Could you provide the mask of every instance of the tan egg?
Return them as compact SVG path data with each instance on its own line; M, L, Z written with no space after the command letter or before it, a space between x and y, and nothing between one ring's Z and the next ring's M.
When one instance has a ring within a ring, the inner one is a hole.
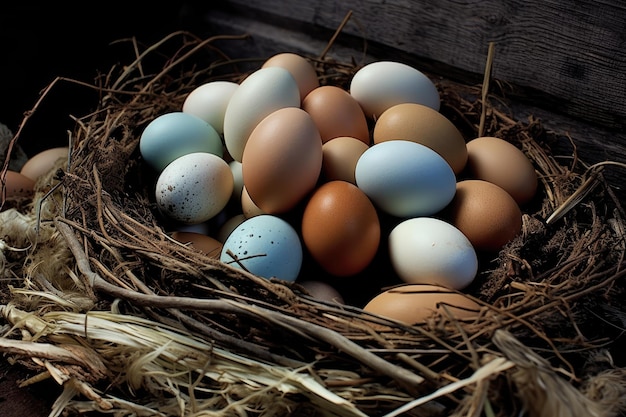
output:
M4 196L9 199L18 198L31 198L34 194L35 181L32 179L16 171L7 170L4 179L5 192Z
M318 265L333 276L348 276L356 274L366 268L375 257L380 242L381 230L377 211L367 196L355 185L345 181L332 181L323 184L316 189L306 204L302 217L301 228L302 239L306 248Z
M218 259L222 248L222 243L215 239L207 235L195 232L179 231L174 231L171 236L174 239L184 244L186 244L203 253L213 258Z
M465 167L467 160L467 150L465 140L458 128L445 116L430 107L414 103L403 103L391 107L381 114L377 120L373 132L373 142L377 144L385 141L401 139L419 143L432 149L445 159L452 168L455 174L459 174Z
M315 68L309 60L299 54L291 53L278 53L265 61L262 66L263 68L273 66L281 67L289 71L296 81L299 89L301 100L311 91L319 86L319 80Z
M346 91L339 87L335 86L325 85L317 88L309 93L304 99L302 103L302 109L310 114L318 128L323 144L334 137L347 136L354 137L369 145L370 141L369 129L365 115L359 103Z
M518 204L523 204L529 201L535 196L538 185L538 178L532 162L521 150L511 143L503 139L495 137L480 137L472 140L467 143L468 160L466 170L472 178L485 180L493 183L501 187L511 194Z
M251 198L248 192L246 187L244 186L242 190L241 197L241 205L243 214L246 218L250 218L259 215L264 214L268 214L259 208Z
M323 156L322 165L322 176L325 181L341 180L356 184L355 173L356 165L360 156L370 147L362 141L356 138L345 136L331 139L322 145Z
M511 195L501 187L487 181L470 179L457 182L455 197L451 202L441 213L442 218L457 227L469 240L477 251L496 252L520 233L522 226L522 214L518 205Z
M35 181L40 177L50 172L53 168L59 159L68 159L69 147L55 147L42 151L28 159L22 167L20 171L21 174Z
M243 184L252 201L263 211L268 214L278 214L285 213L292 209L314 189L320 176L322 163L322 143L319 132L310 115L300 108L289 107L275 111L260 122L250 134L243 153L242 166Z
M421 323L436 314L447 316L449 312L452 317L461 320L470 320L478 315L480 308L479 304L461 293L439 286L424 284L410 284L389 289L372 298L365 306L363 310L370 313L385 317L411 325Z

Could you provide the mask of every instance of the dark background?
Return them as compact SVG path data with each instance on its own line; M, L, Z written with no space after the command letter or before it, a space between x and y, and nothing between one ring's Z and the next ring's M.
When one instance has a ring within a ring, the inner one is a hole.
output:
M133 37L145 44L150 44L177 30L188 30L201 37L211 31L202 24L202 17L211 3L194 1L157 3L144 1L115 1L64 5L60 2L11 2L4 5L0 12L0 122L8 127L15 135L24 118L24 114L33 108L44 89L57 77L61 77L93 83L98 73L107 72L113 65L130 61L123 60L131 51L129 42L114 42ZM53 88L33 114L20 135L19 144L29 156L49 147L67 145L68 137L67 131L72 129L74 123L69 116L83 116L93 107L96 97L85 88L64 83L63 88Z

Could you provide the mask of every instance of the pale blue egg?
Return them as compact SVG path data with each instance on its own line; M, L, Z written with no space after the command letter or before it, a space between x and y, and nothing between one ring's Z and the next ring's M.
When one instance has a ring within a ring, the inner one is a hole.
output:
M223 147L221 136L209 123L194 115L181 112L171 112L158 116L149 123L141 134L139 145L141 156L155 171L160 172L170 163L179 157L193 152L204 152L223 157Z
M437 152L426 146L415 142L404 140L390 140L373 145L362 154L356 163L355 174L356 184L374 203L381 210L394 216L404 218L433 215L441 210L450 203L456 192L456 177L451 167Z
M220 261L248 271L255 275L266 278L273 277L287 281L295 281L302 267L303 253L301 242L296 230L286 221L276 216L264 214L249 218L237 226L230 234L224 243L220 257Z

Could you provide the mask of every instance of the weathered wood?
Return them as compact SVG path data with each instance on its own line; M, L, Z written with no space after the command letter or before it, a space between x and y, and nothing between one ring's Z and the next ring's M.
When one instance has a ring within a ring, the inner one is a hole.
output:
M449 66L446 76L459 74L455 70L478 74L483 72L489 41L496 42L497 65L493 69L493 77L523 88L520 93L539 99L556 111L613 129L626 128L626 10L625 1L511 0L448 0L433 2L425 0L374 0L366 2L356 0L336 1L229 0L220 3L220 8L239 16L244 16L268 23L276 27L302 31L318 38L335 30L348 11L353 11L352 18L342 31L341 40L359 48L366 39L371 53L383 58L397 56L398 52Z

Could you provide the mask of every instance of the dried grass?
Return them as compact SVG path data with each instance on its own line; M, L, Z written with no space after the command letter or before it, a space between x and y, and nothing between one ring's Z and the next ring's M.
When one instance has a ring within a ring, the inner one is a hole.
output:
M483 134L501 137L520 147L534 163L542 181L538 198L525 209L523 233L488 263L468 292L483 308L476 320L460 321L444 312L421 325L409 326L369 314L356 307L323 302L313 298L296 284L261 278L219 262L169 238L155 212L148 185L154 180L143 168L137 149L140 132L154 117L181 106L184 95L200 83L216 79L242 80L241 61L227 58L215 44L240 41L242 37L219 37L203 40L186 33L174 33L147 48L131 41L137 60L103 75L94 85L83 85L101 92L99 107L77 120L70 138L71 156L65 164L38 185L37 197L25 207L4 200L0 220L4 322L0 350L41 372L30 383L52 377L63 389L51 415L76 415L97 411L119 415L203 416L284 415L337 416L479 416L533 415L616 416L624 412L626 387L622 357L616 358L611 344L626 324L620 320L625 272L624 212L602 175L603 164L587 168L577 154L559 161L551 152L550 145L569 138L544 129L539 120L517 121L508 115L505 100L483 88L441 81L442 110L468 138L482 129ZM328 59L325 55L315 60L323 83L342 85L359 66ZM57 79L49 88L60 88L71 80ZM567 200L580 189L581 199Z

